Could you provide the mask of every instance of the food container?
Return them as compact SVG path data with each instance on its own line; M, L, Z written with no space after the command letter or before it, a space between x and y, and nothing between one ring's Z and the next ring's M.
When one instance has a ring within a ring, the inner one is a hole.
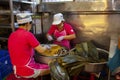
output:
M88 72L97 73L102 71L104 67L107 62L102 62L100 63L89 63L85 65L85 71Z
M107 62L108 61L104 62L94 63L89 63L85 65L85 71L88 72L97 73L101 72L104 68L105 65L106 67ZM108 59L108 54L109 52L105 50L98 48L97 49L99 53L99 57L101 58L105 58Z
M55 54L52 53L52 50L50 51L50 54L49 51L44 51L47 52L45 53L46 56L44 56L37 53L35 54L34 58L35 58L35 61L39 63L44 63L47 64L48 62L51 61L51 60L59 57L64 56L59 54L59 53L61 53L60 51L58 52L58 55L56 53ZM48 45L52 47L52 46L55 46L53 47L55 49L55 52L57 52L57 49L59 50L59 49L63 49L60 46L54 44L47 44ZM42 46L46 45L46 44L42 44ZM64 53L62 52L64 54ZM52 53L52 54L51 53ZM48 54L48 55L47 54Z
M33 57L35 57L35 61L39 63L43 63L48 64L48 62L52 60L53 58L54 60L54 57L46 56L41 55L37 54Z

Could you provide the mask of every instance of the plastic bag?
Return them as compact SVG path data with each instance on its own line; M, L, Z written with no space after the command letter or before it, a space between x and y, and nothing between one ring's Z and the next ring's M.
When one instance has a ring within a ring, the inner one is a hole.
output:
M112 71L113 72L116 68L120 66L120 48L119 50L117 46L115 52L115 53L113 57L110 59L109 58L108 65L108 66L111 72Z

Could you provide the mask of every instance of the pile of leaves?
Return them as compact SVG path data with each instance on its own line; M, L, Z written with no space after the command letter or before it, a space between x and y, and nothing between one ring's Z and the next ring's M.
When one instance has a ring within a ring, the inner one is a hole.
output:
M84 42L80 44L76 44L75 48L71 49L69 52L69 54L72 54L77 55L85 59L86 59L87 62L93 63L97 63L104 62L108 61L108 52L104 50L96 48L96 46L95 46L90 42Z
M95 63L106 62L108 59L108 53L104 51L100 50L99 50L90 42L85 42L78 44L72 49L68 51L65 51L67 55L61 57L61 56L58 57L52 61L51 62L49 65L50 66L51 74L54 80L70 80L70 76L77 75L83 70L84 70L84 66L89 63Z

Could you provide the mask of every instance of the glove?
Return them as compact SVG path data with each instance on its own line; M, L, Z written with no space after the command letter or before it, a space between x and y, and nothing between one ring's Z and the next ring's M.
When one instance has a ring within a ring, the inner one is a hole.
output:
M61 36L57 38L57 41L60 42L64 39L64 36Z
M52 41L53 40L52 36L49 35L48 37L47 35L47 39L50 41Z
M45 45L43 46L47 49L51 49L51 46L49 45Z

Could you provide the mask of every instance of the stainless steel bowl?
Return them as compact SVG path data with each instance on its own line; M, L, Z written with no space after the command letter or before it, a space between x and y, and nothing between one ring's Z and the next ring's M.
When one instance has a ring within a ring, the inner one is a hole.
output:
M48 62L55 58L55 57L46 56L40 55L37 53L36 55L35 53L34 59L35 57L35 61L39 63L43 63L48 64Z

